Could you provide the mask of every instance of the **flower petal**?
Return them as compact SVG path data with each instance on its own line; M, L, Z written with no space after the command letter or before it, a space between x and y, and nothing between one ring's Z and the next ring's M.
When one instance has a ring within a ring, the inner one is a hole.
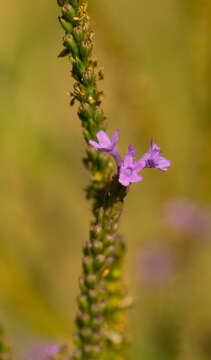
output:
M136 152L134 147L131 145L129 145L128 150L128 152L126 154L123 162L125 167L129 167L127 166L131 167L133 164L134 157L136 156Z
M101 147L110 149L112 146L111 141L106 133L102 130L100 130L96 135L100 145L101 145Z
M171 161L162 157L160 157L158 164L156 165L156 169L157 168L162 171L166 171L168 170L167 167L171 166Z
M154 151L160 152L160 148L157 146L158 145L154 143L154 138L151 139L151 140L149 152Z
M124 186L128 186L130 183L129 177L126 176L123 170L122 172L120 168L119 180L118 178L119 183L120 183Z
M113 136L111 141L112 145L113 148L117 143L119 139L119 133L120 133L119 129L116 129L116 130Z
M139 182L143 180L143 177L134 172L131 177L130 180L130 182L135 183Z
M97 150L100 148L100 145L96 142L92 140L89 140L89 144Z
M147 159L145 159L145 155L142 157L134 163L133 169L137 172L141 171L145 166L146 162Z

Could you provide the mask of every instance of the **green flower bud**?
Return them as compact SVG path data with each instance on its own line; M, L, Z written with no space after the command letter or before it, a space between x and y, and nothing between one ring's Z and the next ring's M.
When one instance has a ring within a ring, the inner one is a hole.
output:
M102 252L103 246L102 242L95 240L92 245L92 249L94 254L98 254Z
M82 292L86 292L87 288L85 284L85 282L82 276L81 278L80 276L79 281L79 285L80 289Z
M83 251L85 255L90 255L92 247L92 243L90 241L85 243Z
M93 45L91 41L89 40L86 41L81 43L80 50L81 56L84 58L82 59L87 59L90 55L92 51Z
M87 327L85 326L89 325L90 321L90 317L88 313L84 312L79 314L78 315L76 318L76 322L80 328L83 327Z
M104 321L104 317L102 316L98 316L94 318L93 319L91 325L94 330L99 330L102 325Z
M92 341L93 344L99 344L101 342L102 336L100 332L93 332L91 341Z
M74 29L73 33L74 37L77 42L81 42L83 40L84 36L84 32L81 26L76 26Z
M87 342L87 340L89 341L92 337L92 330L89 328L83 328L82 330L81 328L80 335L83 340L85 339Z
M85 353L89 358L93 358L93 359L97 357L95 356L99 356L102 351L102 348L100 346L96 345L87 344L89 345L85 345L84 349Z
M88 309L89 303L88 305L88 300L86 295L83 295L79 296L77 300L78 300L79 309L82 311L84 311Z
M75 58L78 54L78 48L72 35L68 34L66 36L65 34L64 41L64 46L68 48L72 53L72 54Z
M69 4L65 5L64 5L62 9L62 14L65 19L72 22L74 17L76 16L76 14L74 8Z
M92 289L90 290L89 290L88 294L90 299L93 301L95 301L98 297L98 291L96 289Z
M66 32L67 33L71 34L73 30L73 25L69 22L66 21L63 17L59 17L59 21L61 25Z
M104 239L104 244L107 246L109 246L115 243L114 236L113 236L109 234L107 234Z
M107 257L115 254L115 246L113 245L111 245L107 247L104 252L104 255Z
M97 255L94 261L94 265L97 269L102 268L102 267L105 263L106 258L105 257L104 255L100 254L98 255Z
M82 261L83 266L84 270L86 273L90 273L92 271L93 267L93 261L91 257L87 256L85 256Z
M90 275L87 275L85 281L88 287L93 288L95 285L97 281L96 275L92 274L88 274Z
M93 304L91 307L91 311L92 315L96 316L97 315L103 315L104 312L106 307L106 302L104 301L101 302L96 304Z
M93 121L97 124L101 123L102 122L103 114L103 110L98 106L96 106L96 108L93 113ZM98 221L100 222L103 220L101 220L103 216L104 212L103 208L100 208L103 210L102 217L100 217ZM99 216L101 215L100 213Z

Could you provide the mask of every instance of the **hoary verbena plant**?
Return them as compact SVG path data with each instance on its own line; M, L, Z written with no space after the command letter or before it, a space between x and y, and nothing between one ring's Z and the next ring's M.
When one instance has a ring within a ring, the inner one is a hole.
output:
M63 49L58 57L68 57L71 65L71 72L74 79L73 91L70 93L71 99L70 105L79 102L78 113L83 129L83 135L87 145L86 154L84 161L86 168L90 171L91 179L86 191L87 198L92 201L93 220L90 227L89 240L84 244L82 263L82 274L79 280L80 294L78 298L78 313L76 317L76 323L77 331L75 335L75 341L76 347L72 355L73 360L80 359L87 360L91 359L122 360L126 357L127 338L125 332L124 310L131 305L131 299L126 294L122 279L122 266L126 248L123 239L118 233L119 222L125 197L131 183L138 182L143 179L138 173L145 168L157 168L165 172L170 165L170 161L160 156L160 149L152 139L149 151L135 162L136 151L131 144L123 160L116 147L119 137L118 129L111 140L106 133L106 120L101 105L103 98L103 92L97 88L97 82L103 78L103 72L97 68L97 59L92 56L94 34L90 27L90 21L87 11L87 3L82 0L56 0L61 8L60 23L65 33L63 40Z

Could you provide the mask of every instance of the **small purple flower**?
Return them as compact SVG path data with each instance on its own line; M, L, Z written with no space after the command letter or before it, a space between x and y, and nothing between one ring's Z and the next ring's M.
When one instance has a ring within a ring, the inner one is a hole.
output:
M188 236L197 237L206 235L210 232L211 228L211 217L209 213L198 207L193 203L187 199L181 199L170 200L165 207L165 215L168 222L176 231L181 231Z
M98 143L92 140L89 141L89 144L97 150L99 151L106 152L114 158L119 167L122 161L122 160L116 147L116 145L119 139L119 130L117 129L114 134L112 138L112 140L110 140L106 133L102 130L101 130L96 134L97 140L98 138Z
M149 150L149 151L140 159L145 161L145 168L156 168L162 171L168 171L167 166L168 168L171 164L170 160L167 159L161 156L160 155L161 152L159 147L154 143L154 139L152 138Z
M47 356L52 356L57 354L59 350L59 346L57 345L49 345L51 346L47 346L45 349L45 352Z
M123 186L127 186L131 183L134 183L142 181L142 177L137 173L140 171L144 168L145 164L145 162L140 159L138 161L134 162L134 157L135 159L136 153L134 147L131 145L129 145L128 151L124 159L121 164L120 168L119 177L119 181Z
M46 346L40 345L36 345L32 347L29 355L28 360L50 360L55 354L56 356L59 351L59 346L55 345L50 345Z

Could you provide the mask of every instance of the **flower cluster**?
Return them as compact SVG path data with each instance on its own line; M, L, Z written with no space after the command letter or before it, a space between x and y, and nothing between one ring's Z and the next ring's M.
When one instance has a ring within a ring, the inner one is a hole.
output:
M134 160L136 156L136 152L133 146L129 145L128 151L123 160L121 157L117 149L116 145L119 139L119 130L117 129L114 134L112 141L102 129L96 135L98 142L91 140L88 143L98 151L106 152L113 157L116 162L119 171L118 175L118 179L119 183L126 187L133 183L140 182L143 178L138 174L142 169L147 168L154 168L158 169L162 171L167 171L167 168L171 165L171 161L161 156L161 151L159 147L155 144L153 138L151 141L150 147L147 153L142 156L139 160L135 161Z

